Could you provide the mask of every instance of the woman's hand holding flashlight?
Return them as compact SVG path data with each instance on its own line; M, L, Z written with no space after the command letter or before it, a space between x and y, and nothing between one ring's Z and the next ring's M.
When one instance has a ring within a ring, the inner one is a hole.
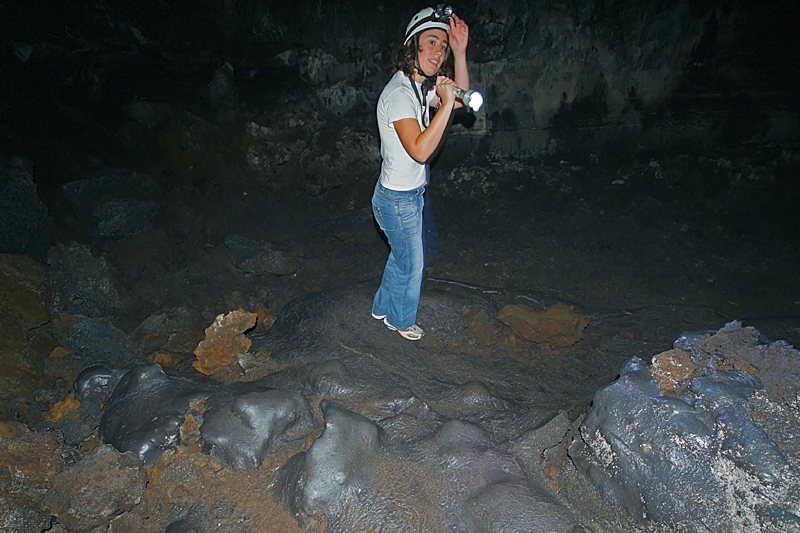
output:
M442 107L454 105L456 98L454 81L445 76L438 76L436 83L436 91L441 100L441 105Z

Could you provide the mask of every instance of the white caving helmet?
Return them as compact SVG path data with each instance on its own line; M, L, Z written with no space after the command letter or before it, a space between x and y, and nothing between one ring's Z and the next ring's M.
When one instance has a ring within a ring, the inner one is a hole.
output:
M453 12L451 7L440 6L435 9L431 7L427 7L421 10L412 18L407 27L403 45L407 44L412 37L426 30L435 28L444 30L446 32L450 30L449 21L450 16Z

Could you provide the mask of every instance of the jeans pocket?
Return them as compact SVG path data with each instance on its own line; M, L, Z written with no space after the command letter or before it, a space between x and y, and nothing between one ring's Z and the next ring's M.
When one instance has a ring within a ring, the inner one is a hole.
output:
M418 233L421 229L422 220L419 199L413 198L398 204L398 217L400 225L403 229L404 233L411 235Z

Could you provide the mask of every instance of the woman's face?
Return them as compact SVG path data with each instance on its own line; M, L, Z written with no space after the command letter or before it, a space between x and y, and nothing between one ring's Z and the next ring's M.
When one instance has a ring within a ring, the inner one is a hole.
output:
M448 46L448 35L443 29L430 29L421 33L419 39L419 63L425 76L429 77L434 75L438 72L445 60Z

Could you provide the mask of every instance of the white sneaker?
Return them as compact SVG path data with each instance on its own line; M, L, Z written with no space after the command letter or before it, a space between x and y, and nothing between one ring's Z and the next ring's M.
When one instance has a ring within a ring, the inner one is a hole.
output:
M424 335L424 331L420 327L415 324L407 328L400 329L395 327L388 323L384 317L384 322L387 327L392 331L396 331L403 337L408 340L413 341L417 341L421 339Z
M386 318L387 315L377 315L373 313L371 313L371 315L374 319L378 320L382 320Z

